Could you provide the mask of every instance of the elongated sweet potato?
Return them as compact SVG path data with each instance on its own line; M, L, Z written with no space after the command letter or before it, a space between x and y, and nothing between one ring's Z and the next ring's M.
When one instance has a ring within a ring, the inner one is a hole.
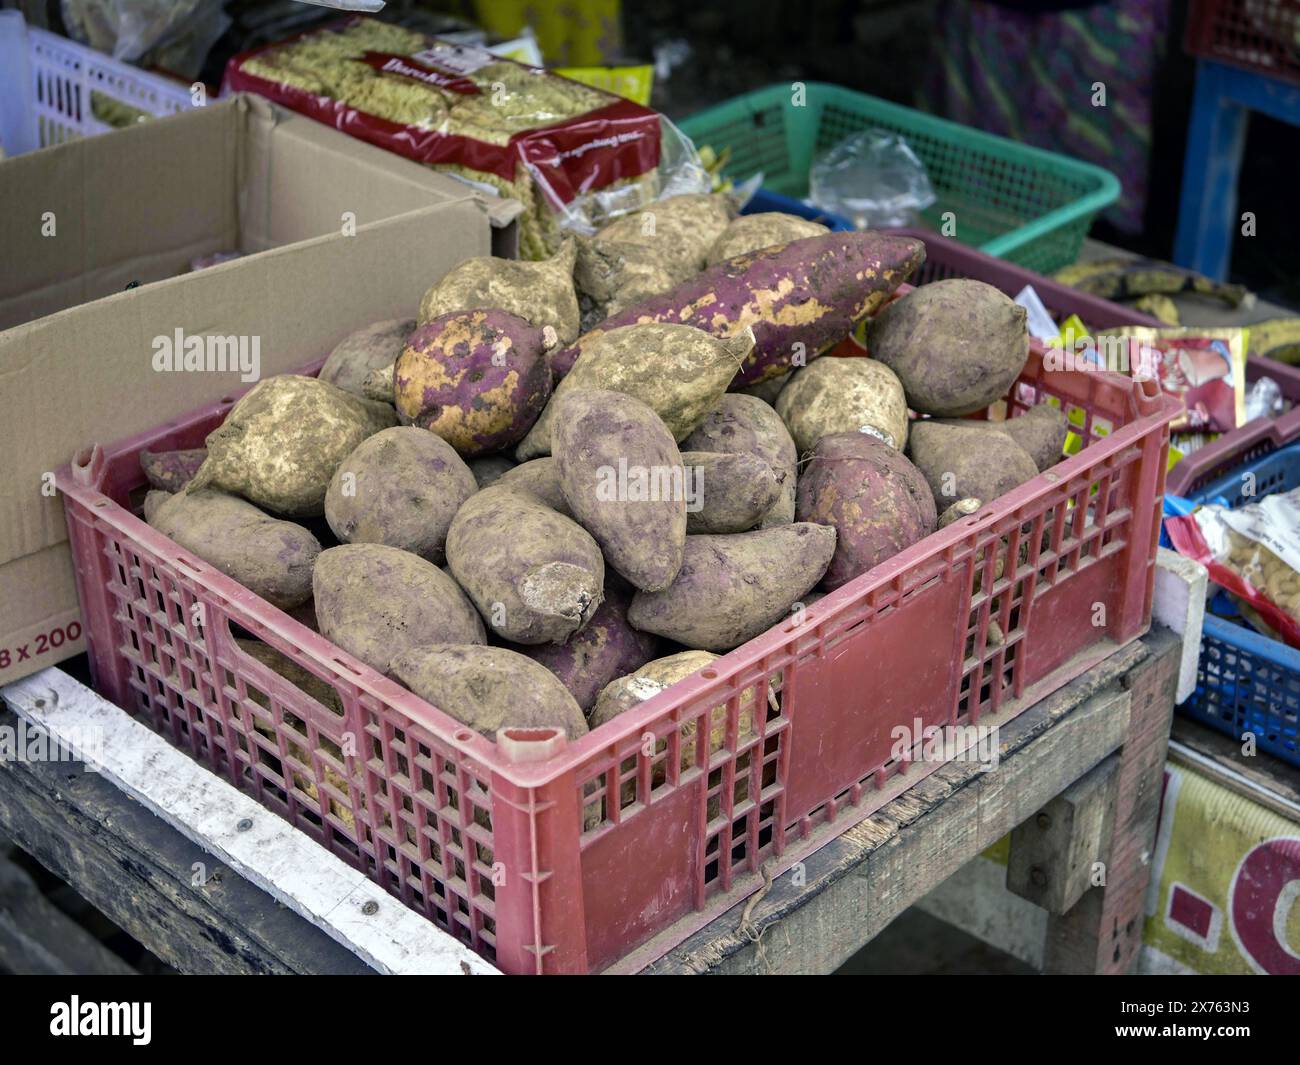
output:
M571 694L547 668L516 652L501 647L437 644L407 650L393 658L391 669L393 678L442 711L494 741L499 728L563 728L569 740L582 736L589 730L583 713Z
M347 336L332 350L319 371L318 378L364 398L363 383L371 371L393 366L416 325L415 319L399 318L375 322Z
M174 494L157 504L147 504L150 525L277 607L288 610L310 598L313 567L322 548L317 539L306 529L294 523L270 517L245 500L220 492L208 490Z
M484 644L485 633L481 618L456 582L435 565L409 552L377 543L336 546L321 553L311 574L315 607L320 633L382 674L388 673L393 657L437 643Z
M935 531L937 518L931 491L923 475L901 453L883 441L861 432L832 433L821 437L798 481L797 520L833 526L837 534L834 556L822 580L822 586L831 591Z
M533 644L564 641L586 625L602 600L606 566L598 546L589 533L572 520L553 511L529 491L497 483L470 497L455 515L447 537L446 549L450 570L496 634L514 643Z
M689 482L695 490L687 508L687 533L737 533L755 529L781 496L785 476L756 455L682 451L681 459Z
M903 388L896 375L882 363L870 358L825 358L794 372L775 403L775 408L786 423L801 456L806 455L823 435L848 432L862 432L877 436L890 446L902 450L906 443L908 427L907 405Z
M140 464L148 482L152 488L174 493L180 491L195 475L208 455L205 448L156 452L144 450L140 453Z
M739 387L786 373L802 358L810 359L844 338L856 322L867 316L924 261L924 246L919 240L890 234L867 231L825 234L765 249L719 263L668 292L615 314L552 358L552 367L559 376L568 373L582 353L597 337L615 328L649 322L669 322L700 327L720 338L731 337L752 326L757 342L732 384Z
M653 660L610 681L600 692L589 718L590 727L595 728L633 708L717 660L719 656L708 651L690 650Z
M755 637L779 621L796 601L813 589L827 569L835 550L836 536L834 528L808 523L797 523L742 534L688 536L682 566L674 583L658 592L637 591L627 618L636 628L663 636L689 647L723 653Z
M549 453L557 402L569 390L579 388L605 389L633 396L649 406L662 420L677 441L689 434L719 402L736 371L753 347L753 333L745 329L729 340L720 340L697 328L673 324L652 323L610 330L588 345L570 373L556 387L554 397L515 452L520 461Z
M235 493L272 512L295 517L315 517L323 514L326 491L337 466L367 437L396 422L395 412L387 405L363 399L326 382L294 375L280 375L261 381L230 410L221 426L207 436L208 457L186 488L186 492L211 487Z
M1001 432L1019 444L1033 459L1040 472L1061 461L1069 429L1067 418L1058 408L1044 403L1030 408L1016 417L998 420L939 419L939 423L960 428L979 428Z
M520 317L536 328L553 327L560 344L569 344L577 337L580 313L573 282L573 271L577 250L575 241L568 237L551 259L540 261L517 261L484 256L469 259L455 267L425 293L419 308L418 324L422 325L443 315L485 308L494 308Z
M576 520L596 538L609 565L639 589L656 590L669 586L681 564L686 534L687 486L679 452L670 432L650 407L630 395L595 389L571 389L559 398L552 441L559 470L562 491Z
M479 489L472 473L450 444L436 435L416 426L393 426L365 439L337 468L326 495L325 516L334 534L344 543L378 543L400 548L439 564L444 560L445 535L459 506Z
M549 669L571 693L585 713L592 708L601 689L616 678L637 669L655 657L659 646L658 637L632 628L625 618L632 594L618 580L607 580L603 601L586 626L565 644L515 645L514 649Z
M785 424L773 408L759 398L738 393L730 393L722 397L718 405L681 444L682 450L716 452L756 456L767 463L781 482L781 490L776 502L760 521L760 527L788 524L794 520L795 509L797 454L795 445Z
M551 375L545 353L553 334L529 325L524 319L500 310L482 309L446 314L425 323L413 333L393 369L393 401L401 420L428 430L446 439L461 455L469 457L497 452L518 442L538 418L551 393Z

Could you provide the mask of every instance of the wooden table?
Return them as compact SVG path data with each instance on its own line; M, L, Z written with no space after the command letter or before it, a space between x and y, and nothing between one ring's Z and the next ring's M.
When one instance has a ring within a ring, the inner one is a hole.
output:
M949 763L648 967L650 973L779 973L832 971L868 942L897 915L985 848L1015 828L1008 884L1049 911L1045 969L1054 972L1119 973L1135 963L1181 646L1178 637L1159 627L1015 719L1001 730L999 765L991 772L972 762ZM170 748L146 755L153 777L104 763L96 774L66 762L0 761L0 831L61 877L166 963L184 972L489 972L485 963L238 792L194 798L208 783L159 782ZM90 721L78 699L95 697L56 669L7 687L0 727L18 728L21 720ZM154 735L109 706L101 720L144 730L131 738L133 748ZM1091 886L1101 869L1105 887Z

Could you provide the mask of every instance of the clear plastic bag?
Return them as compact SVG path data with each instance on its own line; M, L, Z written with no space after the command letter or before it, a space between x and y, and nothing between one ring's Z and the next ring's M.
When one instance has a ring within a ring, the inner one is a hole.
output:
M143 65L155 65L187 77L196 76L212 46L232 22L224 13L222 0L62 0L62 16L70 36L118 59Z
M1268 376L1262 376L1252 383L1245 399L1245 421L1249 421L1262 417L1272 417L1282 413L1285 408L1285 399L1277 382Z
M903 138L887 130L873 128L848 136L813 163L810 176L810 200L818 208L850 219L859 229L913 224L917 212L933 204L936 199L924 165Z

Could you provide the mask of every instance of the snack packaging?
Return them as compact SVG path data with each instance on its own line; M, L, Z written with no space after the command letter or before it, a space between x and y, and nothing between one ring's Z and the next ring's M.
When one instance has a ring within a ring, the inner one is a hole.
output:
M546 258L557 247L561 228L593 231L614 215L643 207L658 196L661 137L660 115L648 108L556 74L508 60L476 45L441 40L398 26L359 16L339 21L289 40L245 52L230 59L225 76L225 90L254 92L366 141L521 201L525 208L520 227L521 251L526 258Z
M1243 612L1257 618L1271 633L1291 646L1300 648L1300 488L1263 497L1259 502L1234 509L1214 504L1202 506L1186 516L1166 518L1165 527L1171 541L1178 552L1205 565L1211 579L1241 600Z

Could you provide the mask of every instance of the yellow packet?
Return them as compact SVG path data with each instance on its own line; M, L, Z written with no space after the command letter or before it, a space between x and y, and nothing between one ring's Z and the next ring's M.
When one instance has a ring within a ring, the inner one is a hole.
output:
M556 68L554 73L589 86L622 96L644 106L649 106L653 84L653 65L602 67L578 67Z

